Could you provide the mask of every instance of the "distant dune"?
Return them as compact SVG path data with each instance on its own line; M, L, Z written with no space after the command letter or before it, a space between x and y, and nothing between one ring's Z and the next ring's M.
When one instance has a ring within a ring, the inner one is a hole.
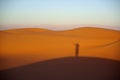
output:
M65 57L67 58L62 58L49 60L41 62L39 62L32 64L27 65L19 67L6 70L0 71L1 79L4 80L36 80L120 80L120 71L119 73L120 66L120 62L118 61L107 59L98 58L78 57L79 58L71 57Z
M1 41L0 50L0 59L2 66L0 66L0 70L11 68L24 65L29 64L36 62L47 60L55 58L65 57L70 56L74 56L75 50L75 43L79 43L80 45L80 49L79 56L91 57L95 57L109 59L116 60L120 61L120 48L119 50L120 44L120 31L111 30L99 28L89 27L85 27L83 28L79 28L70 30L62 31L54 31L43 29L33 28L29 28L9 30L0 31L0 39L1 37L0 43Z
M8 30L4 30L4 32L17 33L23 33L26 32L24 33L31 32L43 32L52 31L47 29L34 28L23 28L21 29L16 29Z
M109 29L102 28L88 27L81 27L83 28L78 28L70 30L64 31L62 31L62 33L68 35L66 34L73 36L71 35L76 36L90 38L98 38L96 39L101 38L99 39L104 38L108 38L106 39L110 38L114 37L112 38L116 37L115 38L117 37L120 38L119 33L120 35L120 31L117 31Z

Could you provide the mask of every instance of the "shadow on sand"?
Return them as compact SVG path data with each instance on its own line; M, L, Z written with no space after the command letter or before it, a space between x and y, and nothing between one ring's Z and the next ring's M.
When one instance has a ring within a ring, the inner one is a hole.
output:
M1 78L0 80L120 80L120 62L118 61L111 60L98 58L80 57L77 58L73 57L65 57L67 58L62 58L50 60L45 61L41 62L34 63L29 65L19 67L7 70L1 71L0 72Z

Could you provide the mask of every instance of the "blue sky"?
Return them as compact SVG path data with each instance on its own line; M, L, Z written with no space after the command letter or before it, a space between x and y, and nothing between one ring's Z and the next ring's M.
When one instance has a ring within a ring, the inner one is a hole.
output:
M119 22L120 20L119 15L120 11L119 10L120 6L120 1L118 0L0 0L1 4L0 8L2 12L1 13L0 18L1 16L0 23L1 24L26 24L33 25L37 24L37 25L41 24L64 25L70 24L75 25L85 24L99 25L105 25L116 26L120 26Z

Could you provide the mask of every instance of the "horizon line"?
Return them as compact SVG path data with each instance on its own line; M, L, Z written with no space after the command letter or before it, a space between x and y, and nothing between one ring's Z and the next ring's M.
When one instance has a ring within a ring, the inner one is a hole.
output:
M26 28L35 28L46 29L50 30L59 31L69 30L73 29L86 27L99 28L107 29L111 30L115 30L120 31L120 27L116 26L102 25L97 25L93 24L95 25L89 24L32 24L34 25L28 24L0 24L0 31L3 30L19 29Z
M101 29L114 31L119 31L120 33L120 30L109 29L107 28L95 27L81 27L69 29L63 30L56 30L44 28L36 28L32 27L29 27L25 28L18 28L10 29L0 30L1 31L10 30L14 30L27 29L40 29L52 31L68 31L78 29L87 28L91 28L96 29L94 28L98 29Z

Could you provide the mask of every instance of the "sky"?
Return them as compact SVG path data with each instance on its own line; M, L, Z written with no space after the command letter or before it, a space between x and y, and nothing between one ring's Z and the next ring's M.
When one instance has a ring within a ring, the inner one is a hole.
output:
M68 25L101 25L108 26L108 28L112 28L115 27L120 28L120 22L119 24L120 18L119 16L120 12L120 0L0 0L0 12L1 10L0 19L0 24L3 25L8 25L12 24L16 25L18 24L29 25L58 25L54 28L58 29L57 28L59 29L60 25L62 25L63 29L67 27L65 27L66 24L68 28ZM46 26L46 28L51 28L48 26ZM75 26L70 26L70 28L73 27ZM18 26L16 27L20 27L22 26ZM43 26L39 26L41 27Z

